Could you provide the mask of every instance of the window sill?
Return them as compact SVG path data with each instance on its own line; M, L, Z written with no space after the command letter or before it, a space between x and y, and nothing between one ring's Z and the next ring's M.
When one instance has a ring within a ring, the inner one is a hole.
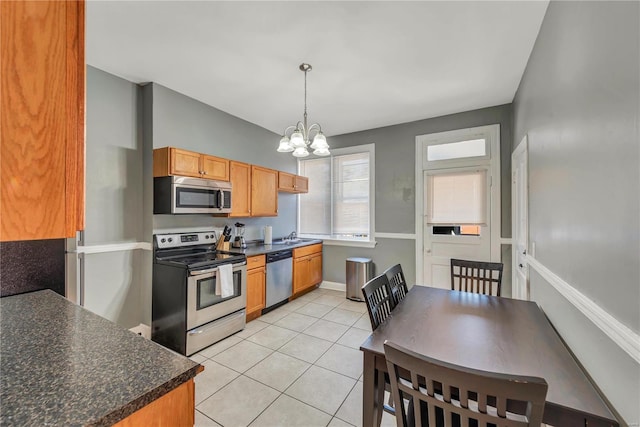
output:
M323 238L323 244L331 246L345 246L350 247L371 248L375 248L377 241L357 241L347 240L329 239Z

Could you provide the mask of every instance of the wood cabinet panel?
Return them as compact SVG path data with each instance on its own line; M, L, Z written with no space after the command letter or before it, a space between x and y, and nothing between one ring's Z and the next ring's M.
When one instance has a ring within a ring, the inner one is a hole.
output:
M230 179L232 186L232 211L230 215L232 217L247 217L251 216L251 165L244 163L234 161L230 161Z
M266 256L264 255L255 255L257 256L253 256L247 257L247 267L246 265L247 270L254 269L252 268L262 267L266 265L265 260L266 262Z
M195 420L195 393L194 380L192 379L150 403L114 425L114 427L160 426L193 427Z
M84 225L84 104L85 71L84 54L84 1L0 2L0 44L2 48L0 56L0 91L2 95L0 103L0 241L8 241L73 237Z
M293 280L293 294L303 291L322 282L322 244L316 244L294 249Z
M308 179L309 178L297 175L295 177L295 183L294 187L296 193L308 193Z
M277 216L278 212L278 197L277 193L278 179L278 171L253 165L251 167L252 180L251 193L251 212L252 216Z
M266 270L264 266L262 267L254 268L247 271L247 303L246 310L247 316L252 318L256 316L250 316L255 313L259 314L265 306L266 300Z
M229 160L221 158L208 155L201 155L201 162L203 177L207 179L212 179L226 181L230 181Z
M278 191L284 192L297 193L308 193L308 178L302 176L291 174L286 172L278 171Z
M197 177L201 177L200 161L201 155L198 153L174 148L170 148L170 175L177 175Z

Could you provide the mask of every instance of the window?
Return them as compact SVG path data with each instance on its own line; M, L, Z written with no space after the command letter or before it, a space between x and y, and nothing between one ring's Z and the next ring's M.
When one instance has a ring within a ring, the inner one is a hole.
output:
M475 157L481 157L486 155L486 146L485 139L475 139L463 141L446 143L427 146L427 161L434 161Z
M299 195L299 235L328 240L355 242L373 242L373 184L374 144L366 145L333 150L330 157L299 160L299 173L309 178L309 193Z
M486 169L441 173L430 173L427 178L427 196L426 204L427 222L431 225L446 225L450 226L467 225L486 225L487 221L487 173ZM465 234L460 230L456 233L454 229L453 235Z

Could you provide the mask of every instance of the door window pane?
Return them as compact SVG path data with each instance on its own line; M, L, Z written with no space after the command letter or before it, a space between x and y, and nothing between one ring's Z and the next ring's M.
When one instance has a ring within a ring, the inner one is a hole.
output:
M486 170L478 170L476 171L468 171L428 175L427 182L427 220L428 224L449 225L485 225L487 213L487 185Z
M486 155L486 142L484 138L464 141L433 145L429 145L427 148L427 161L433 161L455 159L473 157L482 157Z

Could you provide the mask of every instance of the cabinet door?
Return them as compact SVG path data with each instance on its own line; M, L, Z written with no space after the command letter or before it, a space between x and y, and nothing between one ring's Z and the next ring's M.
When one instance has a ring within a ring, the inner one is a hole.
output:
M303 256L305 257L294 258L293 271L294 276L293 279L293 294L303 290L309 286L309 269L310 265L309 260L310 256Z
M265 267L260 267L248 270L247 271L247 303L246 311L247 315L257 311L262 310L265 306L265 296L266 272Z
M202 168L202 177L208 179L225 181L229 181L230 177L229 165L229 161L230 160L202 154L201 156Z
M280 171L278 173L278 190L286 192L294 192L295 187L295 175Z
M251 216L277 216L278 212L278 196L277 191L278 175L278 171L253 165L251 166L252 172L251 203Z
M0 124L0 241L10 241L74 237L76 231L84 228L84 107L85 103L84 18L85 5L83 1L60 2L56 1L25 2L0 1L0 43L3 47L0 54Z
M295 178L295 182L294 186L296 194L297 193L308 193L308 178L306 177L296 175Z
M176 175L196 177L201 177L200 160L201 154L199 153L189 151L175 148L171 148L171 168L170 172L172 175Z
M317 253L309 256L309 286L313 286L322 282L322 253Z
M251 216L251 165L245 163L230 161L230 179L232 186L232 211L230 215L232 217L247 217Z

